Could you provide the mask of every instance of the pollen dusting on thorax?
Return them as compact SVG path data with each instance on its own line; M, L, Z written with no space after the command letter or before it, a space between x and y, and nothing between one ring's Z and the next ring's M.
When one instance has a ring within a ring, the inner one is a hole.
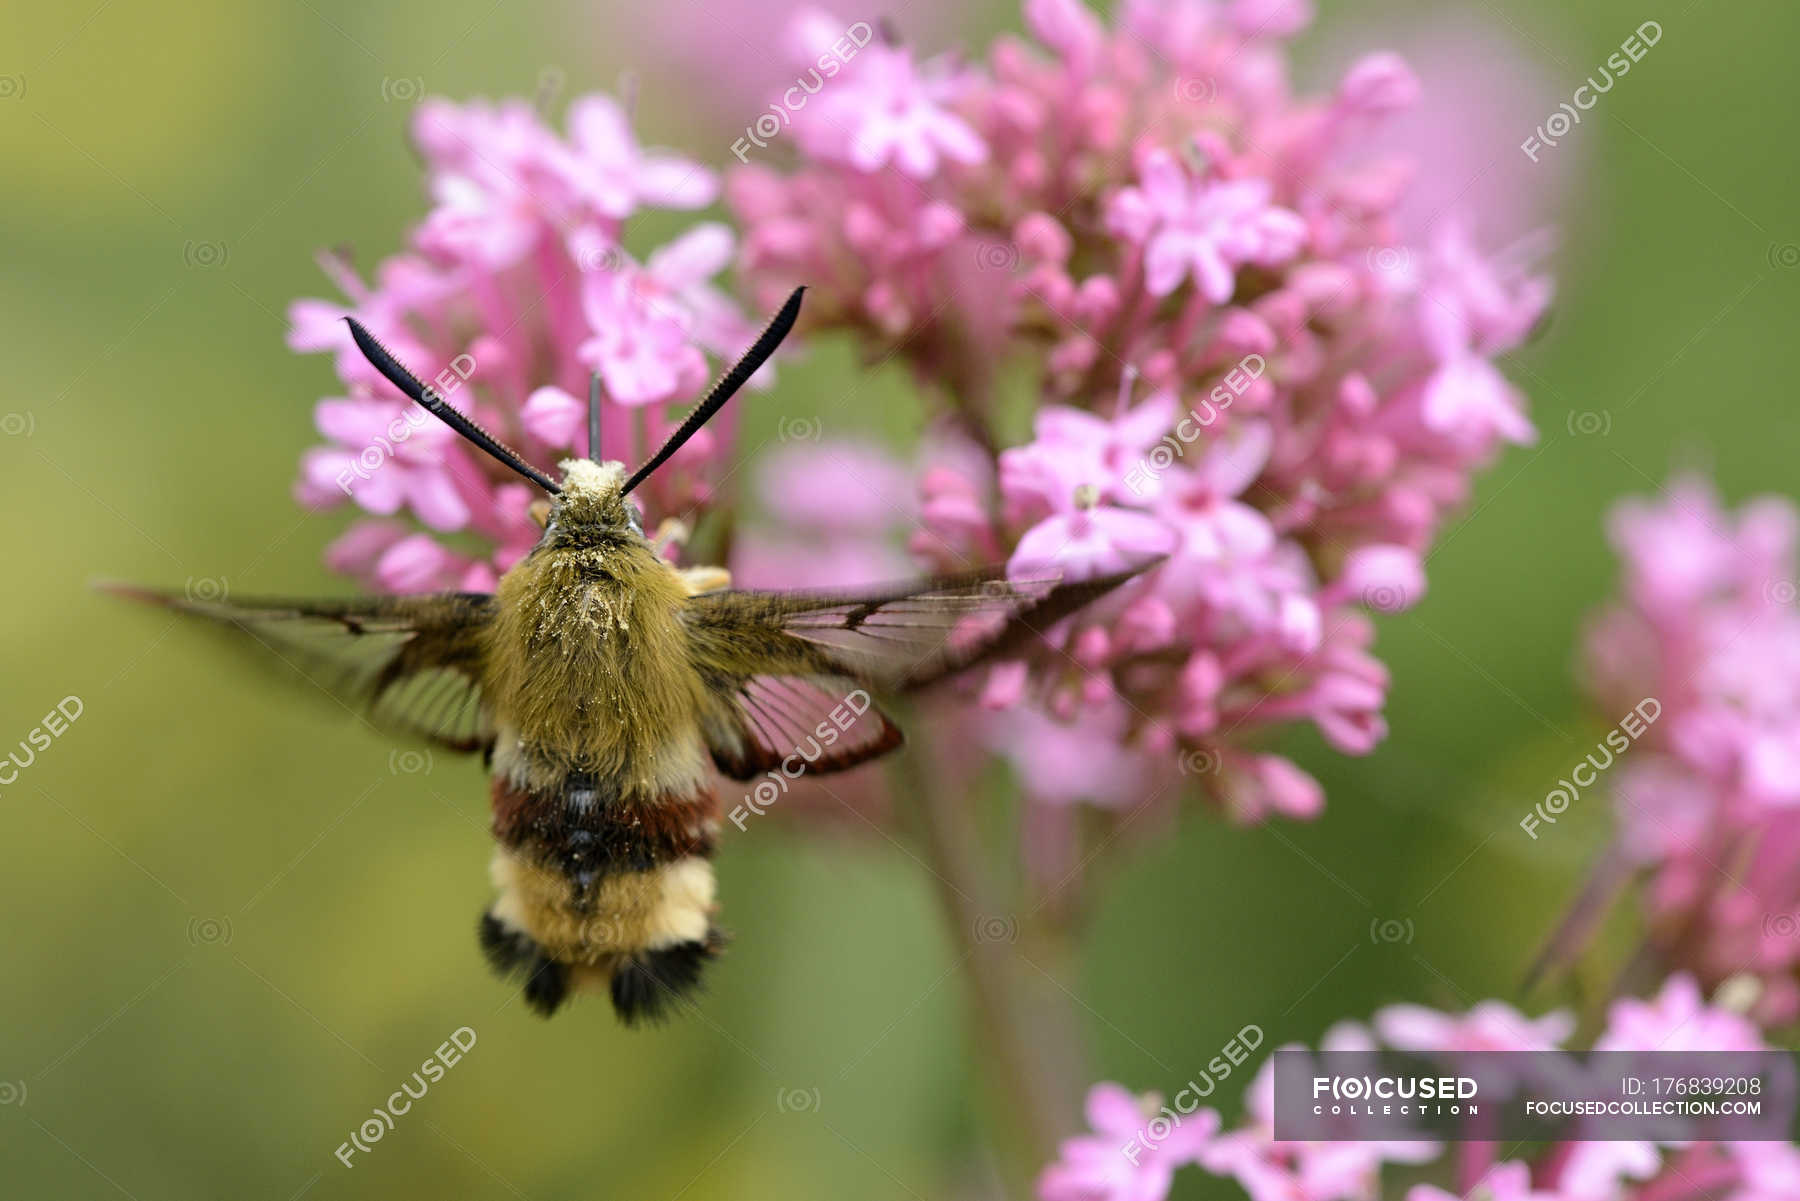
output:
M584 458L570 458L561 461L558 466L563 473L561 501L565 506L573 499L592 497L597 499L608 495L619 497L626 476L624 464L618 461L595 462Z

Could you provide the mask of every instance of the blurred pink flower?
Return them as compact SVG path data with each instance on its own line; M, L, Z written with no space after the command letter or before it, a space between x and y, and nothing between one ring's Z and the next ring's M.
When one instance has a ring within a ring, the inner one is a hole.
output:
M670 80L705 80L705 87L681 89L680 103L707 121L721 157L727 143L790 87L809 94L834 85L842 71L861 59L856 53L841 67L828 56L833 42L870 37L869 20L837 20L808 0L768 0L755 4L720 4L713 0L666 0L659 4L633 9L578 7L582 18L571 36L594 39L593 58L627 45L657 62L656 76ZM896 24L896 33L912 44L935 45L955 29L957 9L943 0L909 0L905 7L877 10ZM772 31L791 30L787 55L766 52ZM818 64L824 54L829 67ZM851 25L863 26L851 35Z
M1668 979L1655 999L1643 1000L1627 997L1615 1001L1608 1010L1608 1027L1594 1045L1597 1051L1754 1051L1765 1045L1758 1027L1739 1013L1708 1004L1694 978L1682 973Z
M1235 289L1235 269L1242 264L1278 265L1297 255L1306 241L1307 227L1297 214L1270 204L1270 183L1255 179L1211 182L1196 178L1164 150L1147 153L1140 169L1140 186L1124 188L1113 195L1107 207L1107 230L1143 248L1146 290L1153 296L1167 296L1190 274L1201 293L1214 304L1223 304Z
M1575 1031L1574 1015L1558 1011L1533 1020L1500 1001L1482 1001L1464 1015L1449 1015L1422 1006L1401 1004L1388 1007L1375 1014L1375 1026L1385 1044L1398 1050L1426 1053L1481 1051L1544 1051L1559 1048Z
M1531 1183L1529 1165L1517 1162L1508 1162L1496 1165L1483 1175L1472 1190L1466 1193L1452 1193L1431 1185L1416 1185L1407 1192L1405 1201L1462 1201L1466 1198L1478 1198L1482 1201L1563 1201L1562 1193L1536 1190Z
M1363 611L1399 612L1424 596L1423 562L1441 523L1464 499L1471 475L1505 446L1534 436L1521 399L1491 363L1536 327L1550 287L1516 260L1484 257L1457 225L1406 227L1398 218L1410 165L1361 153L1376 130L1419 96L1419 82L1397 55L1364 54L1326 97L1296 96L1287 84L1283 41L1310 21L1309 4L1271 0L1133 0L1110 26L1075 0L1029 0L1024 20L1035 40L1002 37L980 61L924 60L897 44L872 48L795 116L803 159L792 172L755 164L732 170L725 192L745 228L740 266L762 304L805 281L813 327L849 332L869 360L900 359L936 404L943 432L920 469L917 555L939 570L1006 561L1015 575L1056 567L1073 579L1128 568L1166 551L1162 564L1051 632L1050 645L974 690L987 711L1033 715L964 726L1020 766L1032 795L1065 802L1075 786L1108 807L1153 796L1188 772L1238 820L1316 814L1322 797L1314 781L1249 745L1268 729L1309 720L1343 753L1365 754L1382 739L1387 671L1368 651L1374 630ZM1111 740L1114 777L1030 771L1022 765ZM1032 438L1012 445L1010 431L1017 377L1036 384Z
M1274 1072L1272 1059L1266 1060L1249 1087L1245 1107L1249 1116L1245 1124L1218 1136L1203 1149L1198 1160L1209 1174L1233 1177L1253 1201L1348 1201L1375 1197L1383 1163L1421 1163L1435 1158L1442 1149L1431 1142L1295 1142L1274 1140ZM1320 1048L1325 1051L1365 1051L1375 1049L1367 1028L1346 1021L1327 1031Z
M903 548L903 534L915 521L916 501L906 465L878 444L851 439L799 440L761 453L754 464L749 506L735 545L731 565L736 583L769 588L845 587L897 583L916 573ZM791 428L804 436L815 430L809 422L796 418Z
M1789 1197L1800 1178L1800 1149L1788 1143L1573 1142L1511 1145L1512 1153L1533 1145L1532 1158L1495 1162L1496 1143L1463 1142L1450 1154L1442 1143L1359 1141L1280 1142L1274 1139L1273 1057L1269 1058L1247 1089L1243 1124L1220 1131L1216 1112L1202 1109L1175 1121L1152 1093L1141 1105L1119 1084L1096 1084L1088 1096L1088 1121L1095 1134L1068 1140L1037 1186L1043 1201L1130 1198L1134 1201L1163 1201L1175 1171L1191 1166L1213 1177L1232 1179L1252 1201L1369 1201L1399 1195L1383 1177L1390 1165L1404 1165L1411 1184L1405 1201L1769 1201ZM1464 1051L1551 1051L1562 1045L1574 1023L1562 1012L1531 1019L1498 1000L1487 1000L1460 1016L1413 1005L1394 1005L1376 1014L1374 1029L1346 1021L1330 1028L1320 1044L1324 1053L1387 1049L1441 1057L1448 1067ZM1675 976L1650 1000L1623 998L1611 1004L1593 1050L1767 1050L1757 1029L1740 1014L1703 998L1691 977Z
M1785 498L1760 498L1730 513L1704 480L1676 479L1659 499L1623 501L1614 511L1609 532L1623 563L1623 596L1591 623L1586 645L1587 683L1602 711L1622 714L1649 697L1660 705L1660 715L1625 756L1612 781L1623 853L1643 874L1651 941L1671 964L1688 969L1710 987L1740 974L1759 983L1756 1016L1767 1023L1800 1017L1800 608L1794 603L1800 512Z
M1095 1135L1067 1139L1061 1146L1059 1160L1046 1169L1037 1187L1042 1201L1159 1201L1167 1195L1176 1169L1194 1158L1219 1125L1218 1114L1204 1109L1182 1120L1164 1139L1146 1147L1143 1132L1161 1105L1155 1097L1141 1100L1116 1084L1104 1083L1094 1086L1086 1099L1086 1118Z
M975 130L948 105L959 91L959 81L952 68L934 66L920 67L908 50L871 44L844 69L842 81L822 90L816 100L794 118L804 149L823 159L844 162L861 171L873 171L891 164L906 175L922 179L934 174L942 161L976 165L986 158L986 147Z

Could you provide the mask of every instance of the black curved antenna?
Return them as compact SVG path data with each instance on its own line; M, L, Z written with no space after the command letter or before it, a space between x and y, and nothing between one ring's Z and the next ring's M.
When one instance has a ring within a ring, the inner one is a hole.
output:
M439 393L423 383L404 366L355 318L345 317L356 345L370 363L398 389L483 451L551 494L560 494L562 488L556 481L530 465L514 451L489 434L471 419L447 403Z
M714 386L658 451L625 482L621 494L630 492L673 454L717 412L769 358L792 329L797 319L804 290L804 286L795 289L753 345Z

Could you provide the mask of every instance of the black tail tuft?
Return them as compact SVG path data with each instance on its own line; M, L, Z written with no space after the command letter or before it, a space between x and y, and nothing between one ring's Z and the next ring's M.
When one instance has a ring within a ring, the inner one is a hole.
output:
M545 1017L552 1015L568 997L570 990L570 974L567 966L550 958L536 942L524 933L510 929L490 912L482 915L478 930L479 941L485 956L496 973L502 976L525 976L524 993L527 1004L536 1012Z
M688 941L668 947L624 957L615 965L610 986L611 999L617 1016L627 1027L641 1022L657 1022L667 1018L672 1003L698 990L707 963L718 955L725 942L724 935L715 928L709 931L705 939Z

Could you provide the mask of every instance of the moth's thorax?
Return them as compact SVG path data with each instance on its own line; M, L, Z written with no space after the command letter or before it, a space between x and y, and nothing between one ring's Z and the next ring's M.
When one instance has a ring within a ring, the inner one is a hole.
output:
M558 772L579 768L616 779L625 797L693 788L705 779L705 758L697 719L705 698L693 665L681 612L688 595L679 577L641 537L627 536L569 545L548 539L507 572L497 588L497 614L489 629L484 694L503 736L496 748L496 765L508 760L522 784L540 784ZM608 473L609 465L573 464L568 476L581 489L587 476Z

